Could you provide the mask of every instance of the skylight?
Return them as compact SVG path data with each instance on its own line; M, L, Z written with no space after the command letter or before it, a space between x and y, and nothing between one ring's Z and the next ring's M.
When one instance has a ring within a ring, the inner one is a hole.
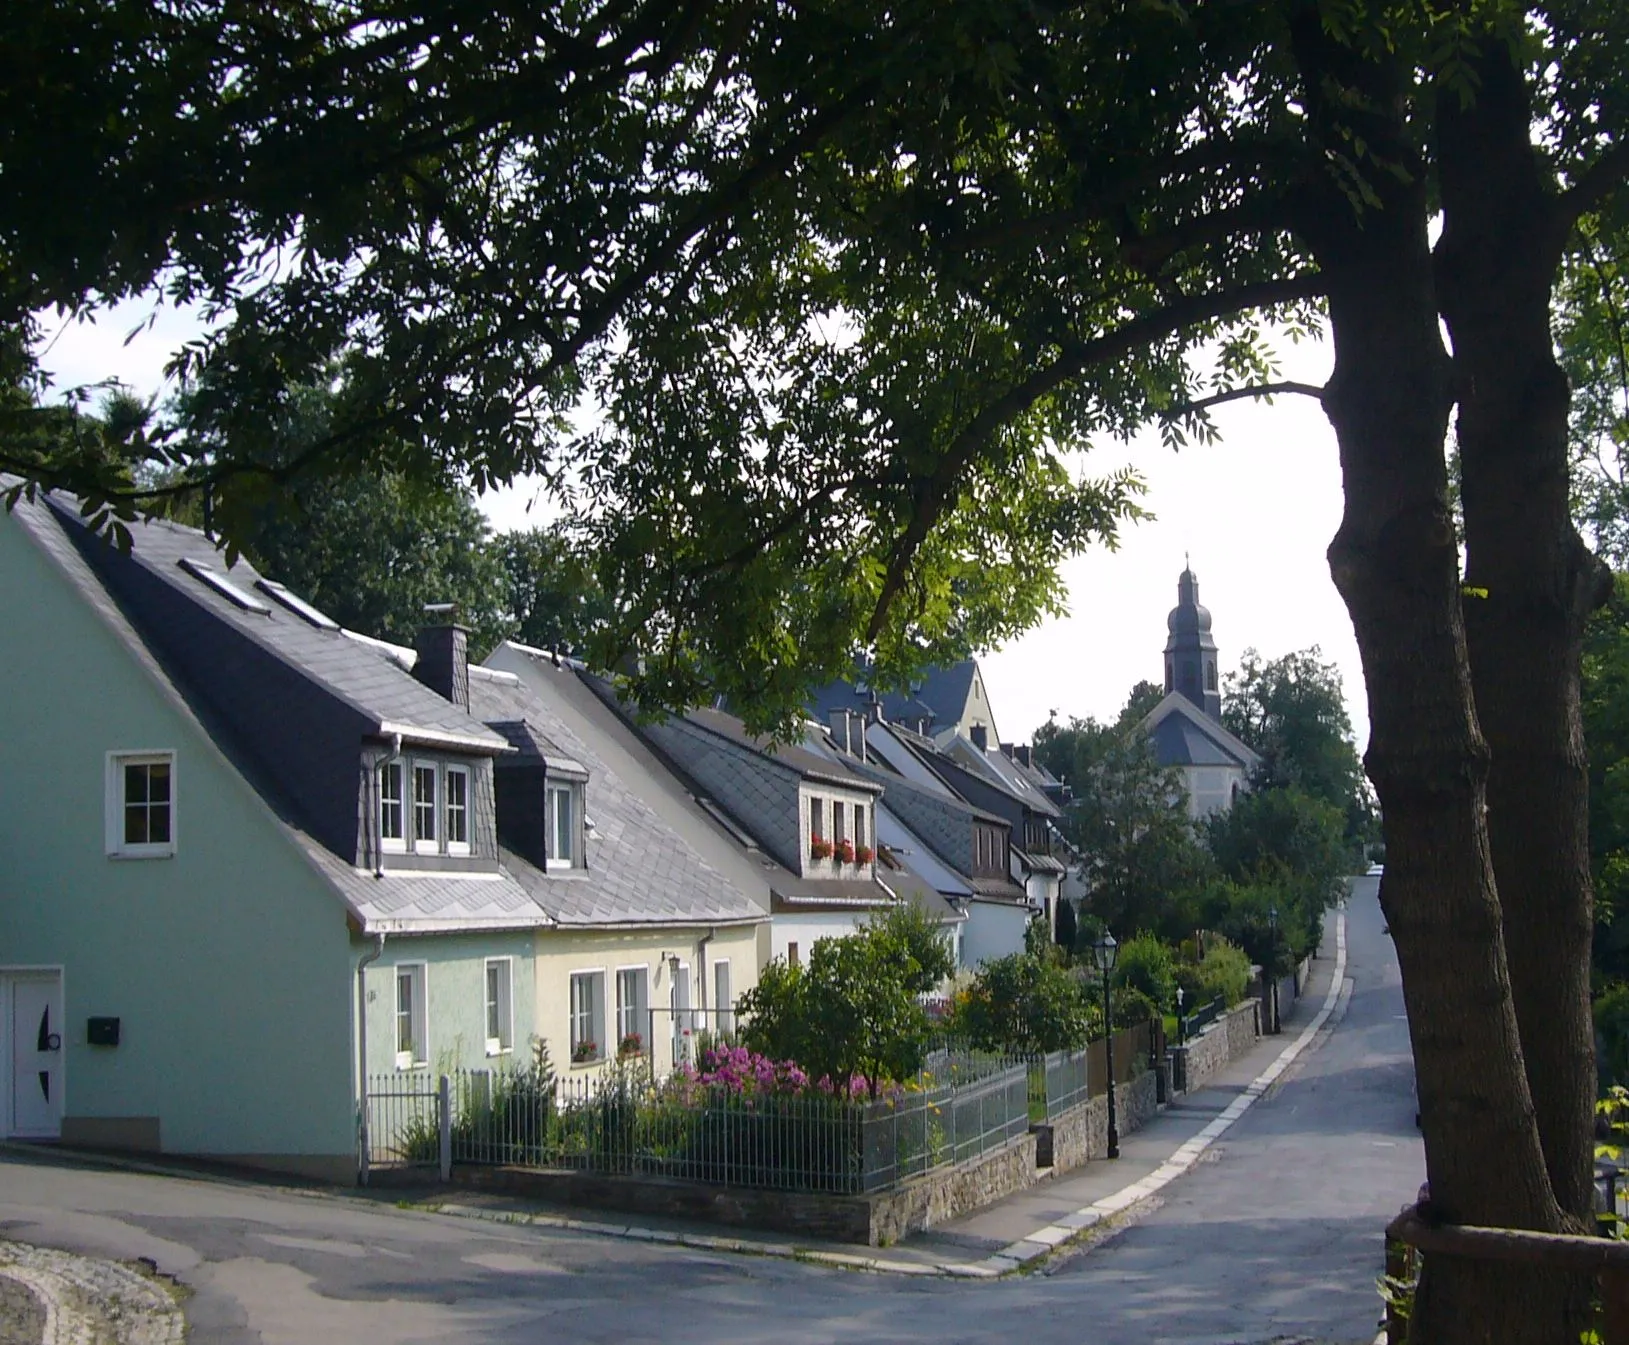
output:
M255 586L280 604L313 626L326 630L339 630L338 623L279 583L265 579L258 579Z
M241 609L263 615L271 615L271 609L257 598L229 581L211 566L188 557L182 557L178 564L190 574Z

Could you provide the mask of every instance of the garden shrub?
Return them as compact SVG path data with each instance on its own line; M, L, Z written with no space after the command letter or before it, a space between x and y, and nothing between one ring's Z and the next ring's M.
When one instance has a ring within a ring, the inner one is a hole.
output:
M1114 1024L1117 1029L1139 1025L1161 1015L1160 1010L1153 998L1137 987L1128 985L1115 993L1113 1000Z
M964 999L959 1001L952 1021L954 1029L981 1049L1017 1053L1078 1049L1088 1041L1091 1019L1085 986L1048 955L1020 953L993 960L984 964Z
M1203 1003L1219 996L1229 1008L1245 998L1252 980L1251 962L1243 950L1220 936L1212 936L1206 940L1206 954L1198 969Z
M1161 1013L1173 1007L1176 986L1175 965L1171 949L1154 935L1145 933L1127 940L1121 945L1114 974L1115 986L1138 992L1154 1004Z

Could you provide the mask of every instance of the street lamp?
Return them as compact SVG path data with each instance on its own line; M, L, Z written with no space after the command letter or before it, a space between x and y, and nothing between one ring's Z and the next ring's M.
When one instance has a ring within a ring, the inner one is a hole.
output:
M1269 950L1269 973L1271 985L1271 1030L1275 1035L1281 1031L1276 963L1278 912L1275 904L1269 906L1268 915L1270 937Z
M1113 1035L1110 975L1114 967L1118 946L1112 934L1105 928L1093 947L1095 960L1102 977L1105 1030L1105 1047L1107 1079L1107 1157L1114 1159L1119 1157L1119 1139L1117 1125L1113 1052Z
M1184 989L1179 985L1176 989L1176 1003L1178 1011L1178 1045L1185 1045L1185 1019L1183 1013L1183 1003L1185 996Z

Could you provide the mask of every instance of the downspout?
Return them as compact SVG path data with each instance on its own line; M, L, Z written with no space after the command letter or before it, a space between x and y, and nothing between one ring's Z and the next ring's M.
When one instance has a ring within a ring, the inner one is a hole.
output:
M706 949L716 936L716 926L709 928L708 932L696 942L696 959L698 970L698 995L704 1030L708 1022L708 1006Z
M367 1069L367 1021L365 979L365 969L383 955L386 936L383 932L376 934L373 950L359 957L357 968L358 1056L359 1140L360 1147L358 1172L360 1185L367 1186L369 1177L370 1146Z

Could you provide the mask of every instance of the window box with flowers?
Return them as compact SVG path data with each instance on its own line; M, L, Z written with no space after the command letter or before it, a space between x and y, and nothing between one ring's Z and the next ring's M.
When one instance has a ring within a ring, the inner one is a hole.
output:
M644 1049L642 1035L636 1031L624 1035L618 1042L617 1055L619 1059L627 1059L643 1055Z
M855 852L855 859L858 864L865 865L870 864L873 860L875 856L872 847L861 845Z
M810 855L812 859L823 860L831 857L834 849L832 842L817 837L810 842Z
M851 842L845 839L836 842L834 848L834 858L840 864L854 864L856 860L856 852Z
M599 1049L597 1043L592 1040L581 1040L574 1045L571 1052L571 1060L573 1064L593 1063L599 1059Z

